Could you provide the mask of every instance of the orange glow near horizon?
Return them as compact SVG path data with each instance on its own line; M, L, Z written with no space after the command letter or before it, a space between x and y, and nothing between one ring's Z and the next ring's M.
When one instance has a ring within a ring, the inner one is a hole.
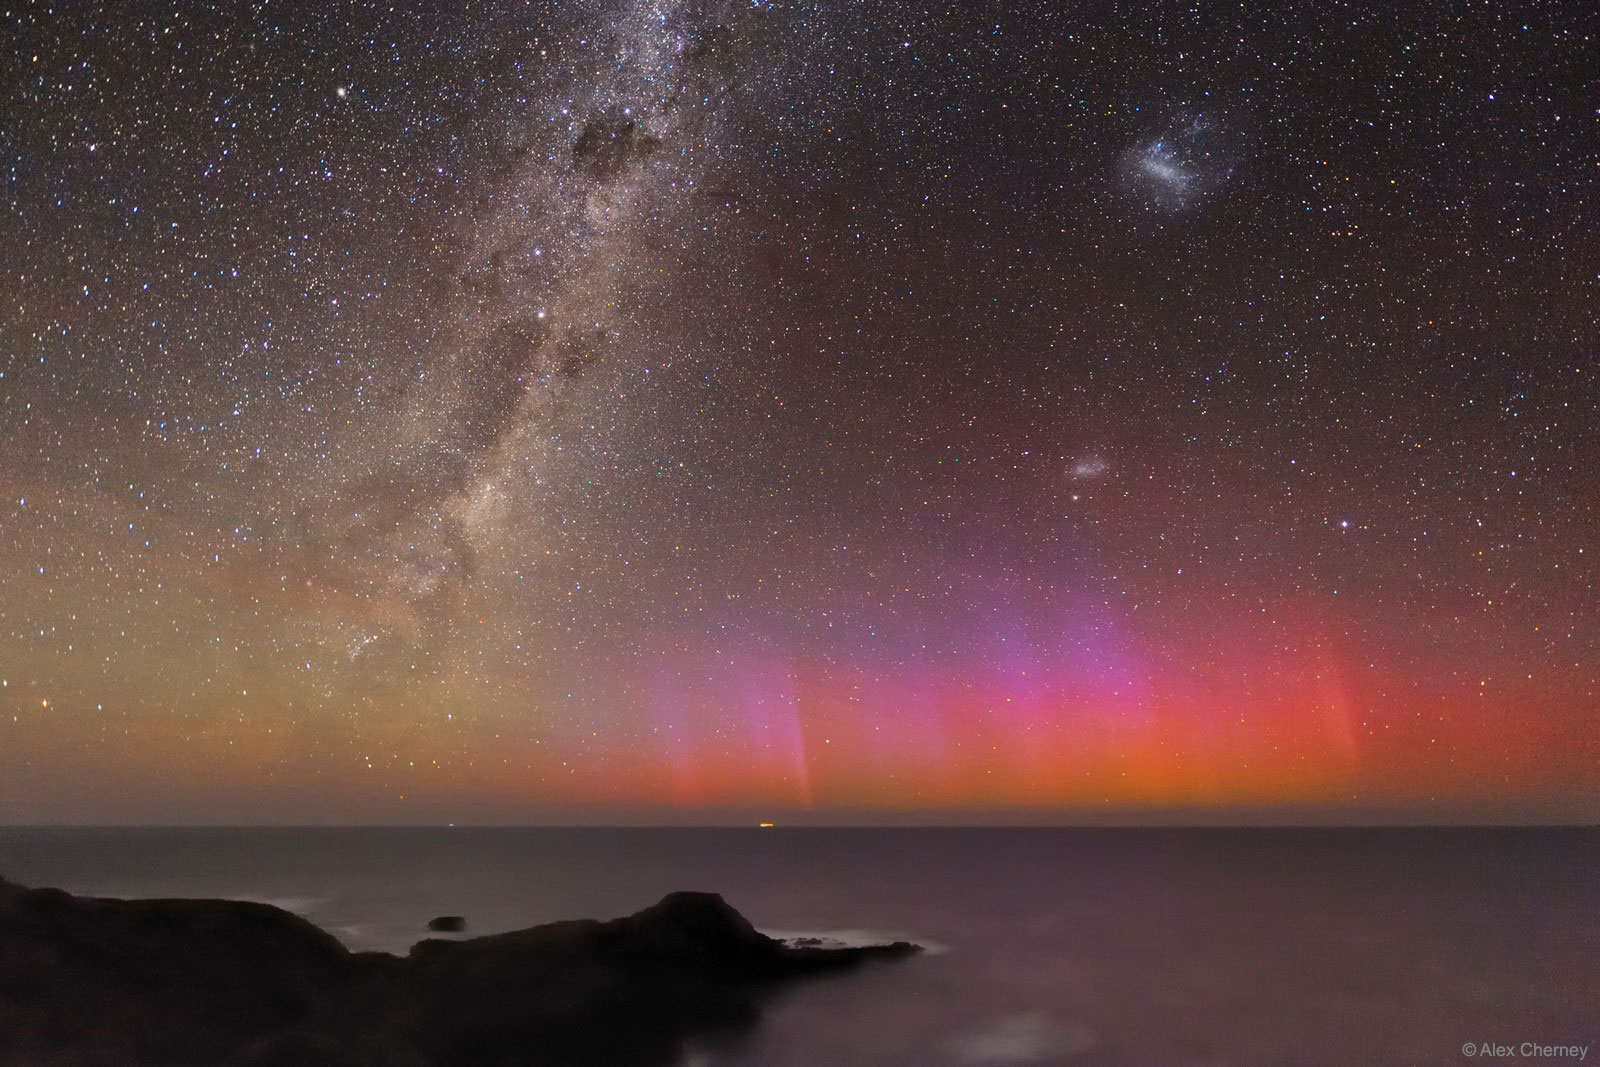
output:
M1559 803L1578 804L1595 782L1585 757L1583 717L1537 701L1542 688L1464 679L1426 684L1328 637L1329 621L1302 612L1289 638L1235 623L1191 637L1183 656L1168 636L1159 656L1134 638L1105 644L1089 667L1020 639L1006 656L979 647L969 663L912 663L862 654L853 661L709 649L643 659L634 675L611 674L593 684L627 731L517 730L514 719L493 715L472 691L430 693L431 711L363 698L364 741L356 743L336 715L286 712L307 693L284 681L239 686L230 717L175 707L144 715L141 731L118 733L119 708L85 708L88 693L9 677L0 695L17 710L10 734L38 766L79 766L120 807L87 808L84 819L159 818L162 803L229 810L225 797L264 798L264 818L294 821L316 813L282 799L304 795L378 821L430 821L436 812L474 807L499 818L560 821L592 812L651 814L770 812L827 822L828 812L879 812L886 819L1005 810L1053 821L1110 810L1181 822L1185 812L1319 810L1336 822L1344 809L1476 810L1525 801L1531 779ZM22 777L33 799L67 806L68 780ZM510 706L560 702L524 685L503 690Z

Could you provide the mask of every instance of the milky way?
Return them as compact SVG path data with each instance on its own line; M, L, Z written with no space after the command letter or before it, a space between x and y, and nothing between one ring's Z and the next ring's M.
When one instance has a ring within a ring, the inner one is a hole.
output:
M876 4L631 3L455 8L259 3L226 13L183 1L160 10L20 8L6 16L5 261L0 346L0 819L392 821L812 819L1593 818L1600 784L1595 581L1597 123L1593 19L1551 7L1427 18L1308 5L1219 16L1177 8L1099 16L1047 5L929 12Z

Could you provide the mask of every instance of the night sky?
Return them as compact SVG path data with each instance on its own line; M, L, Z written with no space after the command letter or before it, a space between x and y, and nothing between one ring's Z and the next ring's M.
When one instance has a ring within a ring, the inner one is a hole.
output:
M1600 14L1588 4L1162 4L514 2L19 3L4 11L0 160L0 821L221 822L1580 820L1600 819Z

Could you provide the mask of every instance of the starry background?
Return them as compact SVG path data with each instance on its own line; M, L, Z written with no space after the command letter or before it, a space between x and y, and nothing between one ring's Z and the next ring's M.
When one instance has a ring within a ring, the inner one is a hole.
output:
M1584 5L1364 5L581 3L19 3L4 11L0 344L0 816L9 821L1022 821L1266 819L1591 820L1600 815L1597 309L1600 305L1600 17Z

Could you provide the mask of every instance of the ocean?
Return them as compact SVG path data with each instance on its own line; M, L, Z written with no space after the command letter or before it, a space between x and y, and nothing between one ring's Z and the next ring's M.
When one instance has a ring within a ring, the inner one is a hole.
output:
M1559 1063L1600 1062L1600 830L1590 828L1240 829L883 828L777 829L329 828L0 828L0 873L17 882L103 896L214 896L268 901L307 917L354 948L404 952L439 914L465 915L470 937L561 919L626 915L677 889L714 890L774 937L822 936L848 942L906 938L926 945L927 954L791 988L770 1002L759 1027L698 1044L684 1054L690 1067L880 1065L1049 1064L1167 1067L1458 1064L1482 1058Z

